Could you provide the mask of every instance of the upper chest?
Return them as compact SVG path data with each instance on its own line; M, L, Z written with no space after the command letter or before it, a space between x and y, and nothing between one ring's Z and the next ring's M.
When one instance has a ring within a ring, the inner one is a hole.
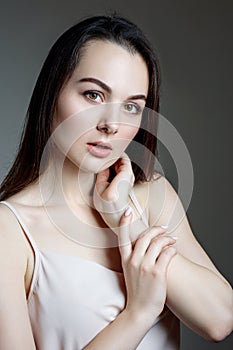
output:
M112 271L122 272L121 260L118 245L118 239L114 232L107 228L99 218L92 218L91 223L87 224L78 220L74 217L70 218L58 212L51 212L50 216L36 209L33 213L21 212L21 215L24 221L28 231L39 251L44 252L52 252L64 257L71 258L79 258L96 263ZM35 264L35 255L31 245L29 243L28 248L28 262L27 271L25 277L25 287L28 294L33 275ZM81 260L75 260L78 265Z
M122 272L121 258L118 246L118 239L115 233L107 227L99 215L93 215L92 210L88 213L80 209L78 213L73 213L69 210L65 210L64 207L55 206L50 208L31 207L24 207L19 210L23 221L35 244L41 252L52 252L72 257L76 256L89 261L94 262L112 271ZM31 245L29 243L28 248L28 265L25 280L26 289L29 290L33 274L35 262L35 256ZM147 192L144 188L136 188L135 192L142 208L146 208Z

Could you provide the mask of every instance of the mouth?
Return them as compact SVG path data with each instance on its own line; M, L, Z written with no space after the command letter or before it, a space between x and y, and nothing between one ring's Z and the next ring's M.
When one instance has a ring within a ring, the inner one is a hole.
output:
M90 142L92 143L87 143L87 148L90 154L96 157L100 158L104 158L108 156L109 156L112 151L112 147L109 143L101 142Z
M99 142L93 142L91 143L87 143L87 145L93 146L101 149L105 149L112 150L112 148L110 144L109 143Z

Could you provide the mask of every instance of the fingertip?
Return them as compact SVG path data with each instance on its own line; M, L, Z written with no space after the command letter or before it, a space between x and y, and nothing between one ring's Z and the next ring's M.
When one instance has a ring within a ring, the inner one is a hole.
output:
M125 210L124 215L124 217L129 217L130 216L132 212L132 208L130 206Z
M120 221L120 226L122 226L126 224L126 225L130 223L132 218L132 208L130 207L128 207L123 214Z

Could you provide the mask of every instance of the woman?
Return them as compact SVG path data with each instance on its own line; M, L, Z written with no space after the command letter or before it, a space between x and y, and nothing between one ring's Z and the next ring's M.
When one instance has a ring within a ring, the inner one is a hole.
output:
M144 117L143 110L159 111L159 87L160 83L158 65L148 41L135 25L120 17L97 16L86 19L65 32L52 47L39 76L30 102L23 136L16 160L1 187L0 224L1 289L0 294L1 315L0 320L1 335L0 349L47 349L102 349L177 349L179 345L179 319L208 340L220 341L232 331L232 289L210 260L193 235L183 208L173 188L164 177L154 172L154 157L156 153L156 118ZM184 217L170 235L167 225L171 216ZM139 146L136 159L132 152L138 144L143 145L142 153ZM174 211L174 205L178 199L178 210Z

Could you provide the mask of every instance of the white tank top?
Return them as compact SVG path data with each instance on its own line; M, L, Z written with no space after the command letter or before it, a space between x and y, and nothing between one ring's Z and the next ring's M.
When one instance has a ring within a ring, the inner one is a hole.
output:
M76 256L72 256L50 251L40 251L15 208L9 203L4 201L0 203L6 205L15 215L32 247L35 257L35 264L32 281L28 297L28 309L33 335L37 350L81 350L104 328L115 319L125 306L125 297L124 277L122 273L111 270L98 263ZM179 321L166 306L163 312L156 320L154 324L144 337L136 349L141 350L179 350ZM138 203L135 196L130 196L142 216L143 212Z

